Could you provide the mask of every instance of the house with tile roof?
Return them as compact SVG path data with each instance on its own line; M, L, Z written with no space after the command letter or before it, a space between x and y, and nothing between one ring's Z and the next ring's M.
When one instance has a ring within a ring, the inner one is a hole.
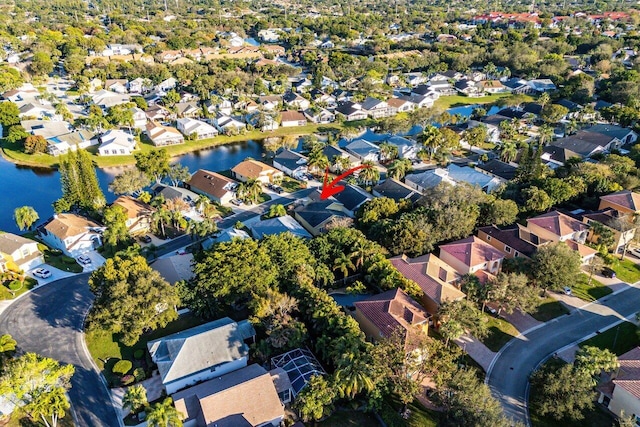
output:
M155 146L162 146L179 144L184 143L184 137L177 129L169 126L162 125L155 121L151 121L146 124L146 132L147 136Z
M439 307L443 303L447 301L453 301L461 299L465 297L465 293L458 289L456 284L460 278L460 275L454 268L443 261L434 254L427 254L416 258L410 258L405 255L396 256L389 259L391 263L405 278L414 282L419 286L423 293L420 301L429 313L436 315Z
M280 426L284 418L284 406L280 400L271 374L258 364L253 364L199 384L177 393L173 397L175 407L182 416L184 425L190 427L205 427L209 426L226 427L255 427Z
M252 339L255 335L255 331L247 319L237 323L227 317L221 319L188 329L147 343L147 348L153 361L158 367L162 382L168 394L172 394L191 385L220 376L247 366L249 348L245 341Z
M448 244L440 245L440 251L439 258L452 267L461 275L468 274L481 274L485 272L495 276L500 270L505 257L503 253L475 236L471 236ZM481 276L481 281L487 277Z
M305 126L307 123L307 119L304 114L298 111L288 110L280 112L281 122L281 127L290 127Z
M26 271L31 269L38 265L43 264L45 261L43 254L38 248L38 244L36 241L10 233L0 233L0 273L4 272L8 270L17 271L21 270Z
M377 340L381 338L387 338L398 331L403 337L405 350L410 353L428 334L429 321L431 317L420 305L401 289L397 288L354 303L355 308L354 317L367 337L372 340Z
M613 244L608 248L614 253L618 253L633 240L636 234L636 228L632 227L626 226L624 216L614 209L610 208L606 209L582 214L582 221L591 226L595 222L601 224L612 232L613 236ZM587 241L596 244L599 236L595 233L592 226L588 231Z
M342 224L352 222L350 215L344 206L332 198L324 200L311 200L294 208L294 218L313 236L317 236L324 233L334 225L338 223Z
M249 228L254 238L259 240L270 235L275 235L288 232L297 237L304 238L312 238L311 234L299 223L292 217L288 215L280 217L272 218L252 223Z
M359 158L336 146L331 145L327 145L322 149L323 154L327 157L330 163L330 172L336 173L341 171L337 169L335 159L339 157L345 158L349 160L348 169L362 164Z
M276 180L281 180L284 176L283 172L272 167L262 162L251 159L246 159L231 169L232 176L236 179L242 182L246 182L253 179L258 180L265 184L272 182Z
M151 228L151 216L155 209L148 204L129 196L124 195L117 198L112 205L116 205L123 208L127 217L126 222L127 229L130 235L140 235L149 232Z
M537 246L530 242L521 238L520 233L521 225L517 224L516 225L500 228L494 225L487 226L478 228L477 233L478 238L489 244L503 253L506 259L522 257L530 259L537 250Z
M597 387L600 394L598 401L619 417L623 415L622 412L626 415L634 415L637 421L640 414L640 347L636 347L628 352L621 355L618 359L620 366L617 372L613 376L612 380Z
M204 195L216 202L222 204L228 204L235 196L238 183L231 179L217 173L202 169L198 169L185 184L186 188L198 194Z
M623 214L632 214L640 213L640 194L629 190L623 190L611 194L600 196L599 210L610 208L614 209Z
M38 228L39 235L45 243L51 247L62 250L65 254L74 258L85 253L92 251L102 246L101 233L105 228L94 221L79 215L71 213L62 213L55 215L44 224Z

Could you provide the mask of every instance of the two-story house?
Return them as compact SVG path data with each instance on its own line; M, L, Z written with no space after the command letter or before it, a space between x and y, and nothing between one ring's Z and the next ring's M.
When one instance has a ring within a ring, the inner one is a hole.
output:
M38 248L38 243L30 239L10 233L0 233L0 273L8 270L19 271L27 271L45 262L43 254Z
M129 196L119 196L113 203L113 205L120 206L125 211L127 218L125 222L130 235L138 235L148 233L151 228L151 216L155 208L139 200Z
M101 232L105 229L94 221L76 214L70 213L61 213L54 216L50 219L42 226L37 229L42 239L47 245L61 250L68 256L75 257L94 250L102 245Z
M284 177L283 172L272 167L262 162L251 159L246 159L232 168L231 172L233 177L238 180L244 182L255 179L260 181L264 184L280 180Z
M505 257L502 252L496 249L475 236L471 236L451 243L440 246L440 259L452 267L461 275L470 274L475 274L483 282L499 272Z
M189 181L184 184L186 188L198 194L204 195L218 203L223 204L229 203L235 196L235 192L238 186L237 182L220 174L199 168L192 176Z

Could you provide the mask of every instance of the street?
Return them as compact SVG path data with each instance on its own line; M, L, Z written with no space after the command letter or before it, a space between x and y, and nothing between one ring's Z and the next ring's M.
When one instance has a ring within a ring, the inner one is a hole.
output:
M84 348L83 324L84 318L92 303L93 297L88 287L89 274L80 274L75 276L64 278L50 284L35 289L23 297L13 302L0 316L0 333L10 333L17 342L19 350L26 352L34 352L57 360L65 364L73 364L76 370L71 380L72 387L69 393L78 426L119 427L119 423L107 390Z
M526 397L529 376L541 361L558 350L587 336L592 333L605 330L614 323L639 311L640 288L629 286L617 294L604 297L601 301L586 305L568 314L552 320L542 326L512 340L499 352L487 374L487 382L495 397L499 399L507 416L528 425L528 413Z

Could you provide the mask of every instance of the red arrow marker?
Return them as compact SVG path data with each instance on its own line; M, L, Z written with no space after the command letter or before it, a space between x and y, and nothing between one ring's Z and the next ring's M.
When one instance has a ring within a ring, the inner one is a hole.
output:
M367 168L372 167L369 165L360 165L350 169L345 172L337 177L328 184L328 176L329 168L326 169L324 179L322 191L320 196L321 200L326 199L344 190L345 187L342 185L337 185L337 183L353 173L358 170Z

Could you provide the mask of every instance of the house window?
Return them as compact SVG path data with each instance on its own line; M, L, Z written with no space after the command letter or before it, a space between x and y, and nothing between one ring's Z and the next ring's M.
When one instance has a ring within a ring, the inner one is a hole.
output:
M441 267L440 266L438 275L439 279L445 282L446 282L447 272L444 268Z
M491 236L488 235L487 237L487 241L491 241Z
M511 247L505 245L505 250L507 253L511 253Z
M514 256L514 257L518 257L520 255L518 251L515 251Z

